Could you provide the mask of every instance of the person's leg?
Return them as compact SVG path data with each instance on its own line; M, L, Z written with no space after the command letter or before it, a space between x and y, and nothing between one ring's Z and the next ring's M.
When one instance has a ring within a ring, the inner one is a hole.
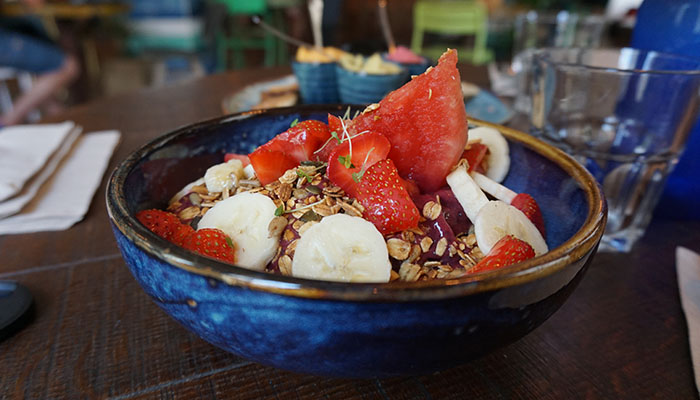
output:
M9 31L0 30L0 65L14 68L39 74L32 87L28 92L23 93L15 103L13 109L5 112L0 118L0 124L9 125L23 122L30 111L41 106L54 95L57 91L71 83L79 74L80 69L78 61L72 56L64 55L57 47L43 41Z
M35 79L31 90L22 94L15 103L13 109L0 117L0 123L6 125L10 125L22 123L28 114L33 110L41 106L53 96L56 91L66 86L74 80L79 74L79 65L77 60L72 56L66 56L62 66L56 71L44 74Z

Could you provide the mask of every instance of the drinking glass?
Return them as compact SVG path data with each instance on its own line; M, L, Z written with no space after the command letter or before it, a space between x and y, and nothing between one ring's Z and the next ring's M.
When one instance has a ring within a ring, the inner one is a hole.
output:
M530 89L532 57L535 50L539 48L557 47L568 48L595 48L599 46L606 21L601 16L591 15L585 16L565 11L561 11L555 14L530 11L524 14L519 14L515 19L512 69L515 75L516 87L516 95L513 107L519 112L526 113L530 112Z
M600 249L623 251L629 251L637 239L644 233L668 175L677 162L698 112L700 81L700 61L670 54L626 48L620 49L539 49L533 56L531 133L570 153L591 172L602 186L608 203L608 223Z

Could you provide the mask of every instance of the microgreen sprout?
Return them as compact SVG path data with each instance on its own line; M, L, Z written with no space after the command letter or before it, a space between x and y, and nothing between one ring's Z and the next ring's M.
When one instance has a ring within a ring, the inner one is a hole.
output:
M308 183L311 183L312 181L312 177L305 172L300 169L297 169L296 172L297 176L306 179Z
M290 127L290 128L296 126L299 122L298 118L296 118L291 122Z
M276 209L274 213L275 216L281 216L285 213L284 209L284 205L282 204L280 204Z
M367 169L367 163L370 153L376 148L372 147L368 152L363 163L359 172L351 173L352 177L355 182L359 183Z

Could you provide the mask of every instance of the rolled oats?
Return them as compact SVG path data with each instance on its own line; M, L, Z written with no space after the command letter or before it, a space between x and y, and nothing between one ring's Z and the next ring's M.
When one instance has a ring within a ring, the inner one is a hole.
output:
M290 199L292 192L292 186L289 184L284 183L278 186L275 192L278 197L280 200L285 202Z
M411 249L411 245L409 242L396 238L392 238L387 241L387 249L390 256L398 260L406 260L410 253Z
M351 216L361 217L362 216L362 212L358 209L352 205L344 201L339 203L342 208L345 212L347 214Z
M309 228L318 223L319 222L314 221L310 221L305 223L298 229L298 231L299 235L303 235Z
M435 249L435 251L436 255L441 256L444 254L447 247L447 239L443 236L437 243Z
M191 206L184 209L178 213L178 217L181 219L186 220L192 219L200 214L200 208L196 206Z
M278 263L279 268L281 273L286 276L291 276L292 274L292 260L290 256L288 255L284 255L279 258Z
M435 220L440 216L442 209L441 205L438 203L433 201L429 201L425 203L422 213L424 217L430 220Z
M287 225L287 218L283 216L275 216L270 222L268 226L268 238L278 237L283 231Z
M408 262L405 262L401 264L398 274L401 280L409 282L417 281L419 279L421 271L421 267L419 265Z
M433 241L430 237L426 236L421 240L420 245L421 250L425 253L429 251L433 243Z

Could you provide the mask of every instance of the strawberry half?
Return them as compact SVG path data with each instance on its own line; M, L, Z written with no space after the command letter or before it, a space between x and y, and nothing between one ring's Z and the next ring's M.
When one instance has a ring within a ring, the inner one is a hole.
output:
M264 186L274 181L284 174L289 169L294 168L300 164L295 159L280 151L271 150L266 148L260 147L249 155L250 161L255 171L257 177Z
M533 248L526 242L511 235L507 235L499 240L492 248L489 254L468 271L468 273L476 273L494 270L520 262L535 256Z
M296 167L300 162L313 159L315 151L323 145L330 136L328 126L322 122L313 120L307 120L294 125L284 132L279 134L266 143L259 147L249 155L250 163L252 164L258 178L264 185L270 183L285 173L288 169Z
M136 214L136 218L151 231L157 235L173 243L180 240L178 235L175 235L183 224L175 214L157 209L149 209L147 210L142 210Z
M520 193L514 197L510 204L524 213L540 232L545 239L546 237L543 216L537 203L532 196L526 193Z
M327 175L332 182L342 188L346 193L352 197L356 197L357 187L357 182L361 180L363 172L368 170L375 163L386 158L390 150L391 146L389 142L382 134L368 132L344 141L332 152L328 160ZM352 148L352 154L349 153Z
M392 160L386 159L377 162L370 166L363 175L357 189L357 198L365 208L364 218L373 223L382 234L388 234L416 227L420 216L417 208L411 199L405 187Z
M235 260L235 249L229 237L219 229L205 228L195 231L192 235L188 236L183 245L184 248L202 255L234 264Z

